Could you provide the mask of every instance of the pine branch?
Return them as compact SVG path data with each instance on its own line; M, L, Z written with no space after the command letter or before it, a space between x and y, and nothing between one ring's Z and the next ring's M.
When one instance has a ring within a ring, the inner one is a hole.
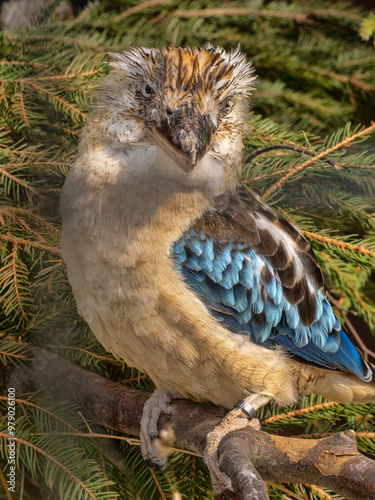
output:
M14 403L29 406L35 408L40 411L46 414L56 420L60 422L66 427L70 428L73 432L74 430L74 435L79 434L79 433L78 429L74 428L69 422L67 422L60 417L54 413L41 406L34 403L33 402L26 399L16 398L14 398ZM5 396L0 396L0 401L4 401L6 403L9 397Z
M1 469L0 470L0 480L4 490L6 497L7 500L12 500L12 497L8 488L9 488L9 486L6 480L6 478Z
M71 110L74 114L84 119L85 120L87 120L87 115L83 113L77 108L62 98L58 96L54 93L29 80L24 80L23 83L26 84L40 92L45 94L47 97L53 101L55 101L64 107Z
M328 402L324 403L310 407L308 407L286 413L279 414L268 418L262 421L262 424L265 425L279 421L284 420L309 413L318 410L331 407L338 404L334 402Z
M312 163L318 160L343 147L348 147L349 144L359 138L367 135L372 133L375 129L375 123L374 121L370 127L364 128L359 132L350 136L345 137L344 140L334 145L326 150L319 153L315 156L292 169L281 179L274 185L266 191L262 197L263 201L270 197L269 196L282 187L282 185L294 175L304 169Z
M23 318L26 318L26 314L23 307L21 297L19 291L18 285L17 268L17 252L18 244L13 242L12 261L13 277L15 290L18 304Z
M310 156L315 156L315 153L311 151L306 148L304 148L297 146L285 144L277 144L269 146L257 150L246 157L245 163L252 163L253 159L262 154L272 150L289 150L299 152L301 152ZM336 166L331 160L327 159L327 163L334 167Z
M116 22L121 21L127 17L128 17L136 13L138 13L147 8L148 8L160 5L166 3L167 0L148 0L144 2L143 2L138 5L136 5L126 10L114 18L113 21Z
M361 22L362 18L352 13L331 9L322 9L310 10L307 12L284 12L279 10L244 8L234 8L228 9L224 8L189 10L177 10L174 14L175 17L186 19L194 18L221 17L233 16L244 17L267 17L290 20L301 24L306 23L311 19L329 16L342 17L358 23Z
M50 461L56 465L69 476L69 478L78 484L88 495L88 496L94 500L97 500L97 497L87 488L85 484L66 467L62 463L55 459L52 455L48 454L42 449L27 441L21 438L17 437L17 441L18 445L23 445L31 448L41 455L46 457ZM2 432L0 432L0 437L3 437L5 440L12 439L12 436Z
M302 230L302 234L308 238L321 242L323 242L331 246L336 246L346 250L349 250L353 252L359 253L363 255L370 256L371 258L375 258L375 252L368 250L362 246L355 245L342 241L333 238L329 238L325 236L308 231Z
M41 250L50 252L55 254L61 257L61 253L59 249L51 246L40 243L35 241L18 238L8 235L0 234L0 239L16 244L33 247Z
M6 168L0 167L0 174L8 178L15 183L18 184L36 196L37 192L33 187L29 185L21 179L15 176L8 172L7 172Z

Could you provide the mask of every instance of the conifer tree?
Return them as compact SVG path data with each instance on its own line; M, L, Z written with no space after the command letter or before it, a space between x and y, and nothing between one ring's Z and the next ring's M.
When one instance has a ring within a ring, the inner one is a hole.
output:
M338 316L360 343L365 331L375 332L375 122L375 17L345 2L263 0L231 2L160 0L137 1L121 0L90 3L76 18L62 21L53 17L57 2L51 2L31 27L1 32L0 59L0 367L2 383L0 431L0 499L153 499L180 498L213 499L210 478L200 457L175 451L165 472L153 471L141 458L138 439L128 438L87 420L73 402L55 400L41 391L30 391L26 383L16 398L17 469L15 495L8 490L8 400L6 382L12 374L29 366L30 358L26 346L43 347L48 355L62 357L88 370L130 388L152 390L152 381L104 351L77 312L59 249L60 227L58 200L65 176L75 159L79 132L86 120L96 91L107 71L107 52L128 49L131 44L149 46L217 44L229 49L241 43L241 48L253 62L258 78L254 94L251 132L245 140L243 181L262 196L275 210L302 229L322 267L329 298ZM326 405L322 397L313 395L282 411L272 404L261 412L262 429L272 434L303 435L307 439L349 429L355 430L360 451L375 458L375 423L372 405ZM269 498L331 499L341 497L318 486L268 483ZM375 362L369 338L359 346L371 362ZM86 436L90 433L111 436L105 440Z

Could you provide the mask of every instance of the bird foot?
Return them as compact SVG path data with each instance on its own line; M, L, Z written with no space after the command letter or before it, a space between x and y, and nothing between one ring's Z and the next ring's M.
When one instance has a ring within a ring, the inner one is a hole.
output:
M218 451L221 440L229 433L237 430L241 430L247 427L251 427L257 430L261 429L259 420L254 418L257 410L261 407L268 403L271 397L260 395L251 394L244 401L240 401L224 418L219 425L218 425L208 434L203 458L205 463L209 470L214 489L222 496L225 490L233 491L230 478L219 469L218 458Z
M158 427L158 420L162 413L167 414L171 413L170 402L172 397L170 393L156 389L144 405L141 420L140 438L141 440L141 450L144 460L150 463L160 470L165 466L167 460L166 457L169 450L169 446L173 443L174 439L172 435L173 431L171 426L165 428L159 432Z

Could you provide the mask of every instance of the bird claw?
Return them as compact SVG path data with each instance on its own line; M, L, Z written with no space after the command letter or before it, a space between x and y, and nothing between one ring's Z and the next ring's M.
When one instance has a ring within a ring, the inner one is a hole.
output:
M158 429L158 422L159 418L162 413L169 414L171 410L169 405L172 396L168 393L160 390L155 390L154 392L146 402L144 406L141 421L140 437L141 439L141 450L144 460L149 464L160 470L164 468L167 462L165 446Z
M214 489L220 494L225 490L233 491L230 478L219 469L218 458L218 450L220 443L224 436L231 432L238 430L241 430L251 425L252 421L250 421L241 414L241 409L236 408L228 413L221 423L214 428L207 436L207 442L203 457L205 463L209 470Z
M227 498L223 492L226 490L233 491L230 478L219 469L218 456L218 451L220 443L224 436L231 432L249 427L260 430L261 426L259 420L255 418L250 418L247 413L243 411L240 405L231 410L217 426L208 434L203 457L205 463L209 470L213 487L223 499ZM252 395L246 398L246 402L253 407L254 412L269 401L270 397L259 395Z

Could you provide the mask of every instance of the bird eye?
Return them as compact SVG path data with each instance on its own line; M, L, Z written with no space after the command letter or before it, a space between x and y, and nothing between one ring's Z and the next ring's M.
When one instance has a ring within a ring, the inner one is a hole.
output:
M228 97L221 102L219 107L220 107L221 110L229 111L233 105L233 100Z
M154 93L154 91L152 87L148 84L144 84L141 89L141 92L144 97L151 97Z

